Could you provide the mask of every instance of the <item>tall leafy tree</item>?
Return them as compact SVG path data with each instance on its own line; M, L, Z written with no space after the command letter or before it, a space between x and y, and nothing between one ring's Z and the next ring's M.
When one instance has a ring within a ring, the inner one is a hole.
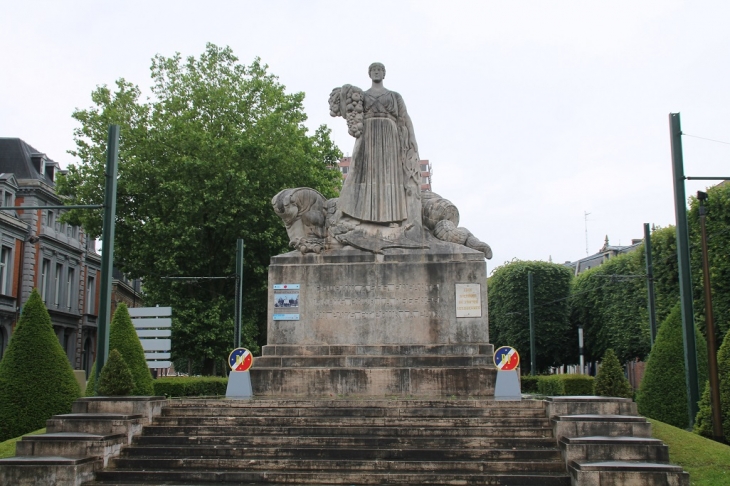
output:
M599 360L609 349L613 349L619 360L625 362L636 358L643 359L650 350L648 315L646 303L647 297L643 251L637 250L630 253L617 256L599 266L581 273L575 280L572 294L571 313L571 321L575 327L580 326L584 327L585 347L588 360Z
M572 273L568 268L562 265L538 261L513 261L495 269L488 281L489 305L490 340L496 347L506 345L515 347L521 355L523 369L529 369L530 345L529 332L528 272L533 271L536 337L536 358L537 370L543 370L550 366L554 366L576 362L578 354L577 343L577 334L573 332L569 320L569 304L568 299L571 287ZM565 343L575 343L572 347Z
M288 241L283 225L271 209L270 199L283 188L309 186L329 197L335 196L341 179L335 164L341 155L324 126L309 134L304 124L303 93L289 93L257 58L248 66L239 63L231 49L209 44L199 57L154 56L151 68L151 97L144 99L138 86L119 78L115 87L101 86L92 91L92 107L76 110L72 116L81 124L74 132L76 148L72 153L81 161L69 167L68 173L59 183L59 192L77 204L102 203L106 139L109 124L121 124L116 239L116 265L131 277L143 278L147 303L173 306L173 354L175 358L204 359L210 373L214 362L223 360L233 343L234 273L236 239L245 239L243 344L255 351L265 341L267 268L271 256L286 250ZM93 237L101 234L101 212L71 211L69 219L84 226ZM166 277L202 277L197 280L175 280ZM230 277L216 280L206 277Z

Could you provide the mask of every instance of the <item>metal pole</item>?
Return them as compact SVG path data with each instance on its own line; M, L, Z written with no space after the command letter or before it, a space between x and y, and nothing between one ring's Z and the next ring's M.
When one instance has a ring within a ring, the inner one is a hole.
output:
M706 228L706 217L707 209L704 205L704 200L707 199L707 194L703 192L698 192L701 233L704 291L707 341L709 368L709 378L711 390L712 417L713 427L713 439L722 443L724 434L722 424L720 392L717 360L716 353L716 342L712 304L712 299Z
M689 249L689 239L687 218L686 195L685 190L680 118L680 113L670 113L669 117L675 205L677 252L683 337L687 396L688 405L689 429L693 427L698 410L699 393L697 356L694 324Z
M236 249L236 280L235 303L235 315L234 338L234 347L237 348L241 346L242 320L243 277L244 255L244 239L238 239Z
M104 214L102 237L102 257L101 272L102 276L99 315L97 327L97 348L95 376L95 387L98 392L99 377L101 370L106 362L109 351L109 328L111 305L111 299L113 264L116 202L117 182L117 167L120 127L116 125L110 125L109 130L107 150L107 159L105 171Z
M585 374L584 349L584 345L583 328L579 326L578 331L579 350L580 362L580 374Z
M644 227L645 257L647 280L647 284L648 298L647 302L650 328L650 343L652 349L656 338L657 330L655 307L655 293L653 275L651 236L649 224L645 222Z
M536 359L535 336L534 300L533 283L533 274L530 270L528 273L528 288L529 310L530 340L531 375L536 375Z

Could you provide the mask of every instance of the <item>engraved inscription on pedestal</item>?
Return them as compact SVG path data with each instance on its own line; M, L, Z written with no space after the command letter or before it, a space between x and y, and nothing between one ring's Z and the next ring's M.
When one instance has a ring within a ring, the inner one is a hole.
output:
M455 299L456 309L456 318L475 317L481 317L482 308L481 303L481 291L480 284L455 284L456 300Z
M424 318L439 318L439 312L441 284L370 283L362 283L354 285L319 285L314 288L312 300L317 310L311 315L315 319L333 319L353 320L386 318L394 323L411 319Z

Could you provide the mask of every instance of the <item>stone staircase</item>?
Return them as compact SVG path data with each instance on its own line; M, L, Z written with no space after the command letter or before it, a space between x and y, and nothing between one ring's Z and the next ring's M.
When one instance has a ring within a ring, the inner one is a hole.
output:
M501 402L483 399L400 399L255 399L246 401L202 400L174 400L115 458L110 459L108 467L96 473L96 480L88 485L155 484L335 484L358 485L385 484L467 484L569 486L570 478L547 416L544 401Z

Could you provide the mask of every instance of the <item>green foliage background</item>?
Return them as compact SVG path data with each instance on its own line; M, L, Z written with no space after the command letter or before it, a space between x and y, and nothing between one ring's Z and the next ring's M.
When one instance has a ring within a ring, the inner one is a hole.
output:
M80 389L68 360L53 330L50 317L37 290L34 289L25 305L18 323L4 356L0 362L0 442L42 428L51 416L70 412L72 403L80 396Z
M680 307L678 303L660 326L656 341L648 360L644 376L636 399L639 413L680 428L687 428L689 421L688 416L681 315ZM697 354L699 383L705 383L708 377L707 366L707 349L705 339L696 329Z
M342 178L335 165L341 155L324 126L309 134L304 124L303 93L290 94L257 58L248 66L240 64L231 49L208 44L200 58L156 55L151 62L152 96L145 100L139 87L121 78L113 89L103 84L92 92L92 107L76 110L73 115L80 125L74 133L79 163L69 166L67 175L58 182L58 191L75 204L101 204L108 125L121 124L116 240L116 266L132 278L144 278L147 305L173 306L173 359L205 360L207 370L212 372L213 362L228 353L233 343L234 279L186 281L163 279L170 276L217 277L234 275L236 239L245 239L243 345L256 353L260 344L265 343L267 270L270 257L287 250L288 240L284 227L271 208L270 199L283 188L308 186L318 190L326 197L335 197ZM67 217L97 237L101 231L101 212L71 211Z
M528 272L533 272L534 297L536 330L536 358L538 370L544 370L549 367L577 361L577 349L565 346L566 340L574 341L569 320L569 296L572 273L566 266L540 261L513 261L496 268L488 280L489 306L490 340L496 348L506 345L515 347L521 355L521 366L526 369L530 369L528 278Z

